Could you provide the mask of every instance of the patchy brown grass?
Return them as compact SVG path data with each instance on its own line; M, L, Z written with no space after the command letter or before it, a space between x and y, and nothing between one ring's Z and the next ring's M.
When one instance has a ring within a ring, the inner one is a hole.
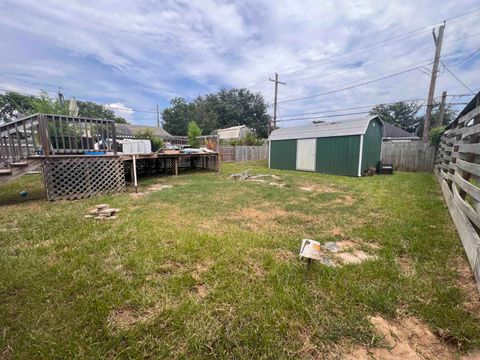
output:
M383 337L386 347L382 348L377 347L371 348L360 346L356 346L353 351L345 355L344 359L396 359L409 360L432 359L455 359L454 351L450 349L446 344L431 331L427 325L418 319L413 317L406 317L393 321L389 321L379 316L374 316L370 320L377 333Z
M465 294L465 300L463 304L466 311L467 311L475 317L480 320L480 293L475 280L474 275L469 264L469 262L462 258L459 258L456 262L456 266L458 274L457 285Z
M304 183L300 184L299 189L303 191L309 192L330 193L335 193L340 191L332 185L327 185L319 184L311 182L306 182L308 183Z

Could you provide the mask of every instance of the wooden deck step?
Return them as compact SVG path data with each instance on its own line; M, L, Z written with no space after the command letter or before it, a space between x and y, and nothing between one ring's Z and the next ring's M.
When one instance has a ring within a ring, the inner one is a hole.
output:
M5 175L10 175L12 174L12 170L10 169L0 169L0 176Z
M22 162L18 162L10 163L10 166L15 167L24 167L28 166L28 162L24 161Z

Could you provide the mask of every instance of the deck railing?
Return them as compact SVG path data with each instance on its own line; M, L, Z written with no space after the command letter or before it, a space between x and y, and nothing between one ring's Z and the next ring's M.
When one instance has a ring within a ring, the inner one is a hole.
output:
M86 154L90 152L97 152L117 154L117 145L115 124L112 120L75 117L60 115L36 114L18 120L5 123L0 125L0 167L5 167L12 163L21 161L35 155L42 155L46 157L58 155L71 155Z

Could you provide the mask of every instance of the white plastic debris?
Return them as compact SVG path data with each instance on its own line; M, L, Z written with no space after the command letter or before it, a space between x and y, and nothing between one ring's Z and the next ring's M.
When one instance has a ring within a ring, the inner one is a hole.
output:
M323 259L321 249L321 245L319 242L309 239L303 239L302 241L300 253L299 255L304 258L317 260L321 261Z

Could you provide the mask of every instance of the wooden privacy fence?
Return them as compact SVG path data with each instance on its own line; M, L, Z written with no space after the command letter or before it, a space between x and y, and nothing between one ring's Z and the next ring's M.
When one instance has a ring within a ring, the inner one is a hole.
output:
M393 164L394 170L403 171L425 171L430 172L433 170L435 162L435 147L432 146L421 141L408 141L404 142L382 142L382 151L381 162L389 164Z
M444 132L437 155L435 173L440 184L451 215L460 237L480 291L480 239L479 235L480 223L480 190L479 186L480 172L480 107L478 103L476 107L463 116L449 129Z
M233 146L221 145L219 150L222 162L239 162L243 161L268 160L268 144L258 146Z

